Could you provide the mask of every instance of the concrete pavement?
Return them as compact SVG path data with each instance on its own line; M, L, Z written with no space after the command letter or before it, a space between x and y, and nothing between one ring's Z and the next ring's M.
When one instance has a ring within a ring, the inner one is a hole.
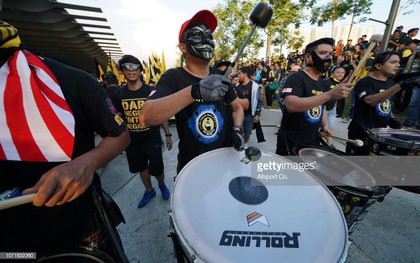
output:
M116 158L100 171L103 188L112 196L120 207L125 217L127 223L118 227L127 256L131 262L154 263L175 262L172 240L167 235L171 232L169 222L170 201L163 200L158 190L156 180L152 181L158 193L145 207L138 209L137 203L144 190L138 174L131 174L128 169L125 152ZM375 203L370 209L366 217L356 229L350 238L351 242L347 259L347 263L414 263L420 261L420 196L394 188L382 203ZM277 125L281 116L281 112L277 110L271 110L263 109L262 122L266 142L257 144L255 135L252 135L250 144L268 152L275 152ZM165 180L169 188L173 190L176 171L178 139L175 126L170 128L173 135L174 148L170 151L165 150L163 153L165 165ZM346 124L337 119L336 123L335 134L342 137L347 138ZM335 140L334 145L339 149L344 151L344 143Z

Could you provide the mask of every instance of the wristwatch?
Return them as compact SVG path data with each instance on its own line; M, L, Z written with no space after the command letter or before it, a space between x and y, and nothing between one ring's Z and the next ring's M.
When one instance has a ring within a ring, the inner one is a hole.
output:
M165 134L165 137L172 137L172 134L170 132L169 134Z

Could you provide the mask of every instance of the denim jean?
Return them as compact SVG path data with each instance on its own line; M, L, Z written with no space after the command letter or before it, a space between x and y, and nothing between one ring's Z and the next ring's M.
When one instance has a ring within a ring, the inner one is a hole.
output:
M404 121L403 126L408 127L412 127L417 126L415 127L420 127L420 87L416 87L414 88L413 89L411 99L409 105L409 110L408 115L405 119Z
M336 117L336 109L335 107L331 109L332 110L327 111L328 123L329 128L332 130L334 129Z

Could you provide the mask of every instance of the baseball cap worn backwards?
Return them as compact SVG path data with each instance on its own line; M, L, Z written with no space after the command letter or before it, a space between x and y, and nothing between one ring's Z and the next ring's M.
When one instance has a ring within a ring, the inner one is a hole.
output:
M185 31L191 24L199 22L205 24L213 33L216 28L218 23L216 17L211 11L207 10L200 10L189 20L185 21L182 25L180 29L179 36L179 43L181 43L182 39L182 37Z

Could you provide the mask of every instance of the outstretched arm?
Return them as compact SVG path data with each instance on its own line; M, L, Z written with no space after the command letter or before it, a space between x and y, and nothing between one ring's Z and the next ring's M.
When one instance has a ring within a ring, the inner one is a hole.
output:
M35 185L36 186L24 190L23 194L37 193L33 203L36 207L44 205L50 207L72 201L81 195L91 184L96 170L103 166L114 158L120 153L130 144L130 139L127 128L123 133L115 137L105 137L96 147L82 155L66 163L57 166L45 173Z

